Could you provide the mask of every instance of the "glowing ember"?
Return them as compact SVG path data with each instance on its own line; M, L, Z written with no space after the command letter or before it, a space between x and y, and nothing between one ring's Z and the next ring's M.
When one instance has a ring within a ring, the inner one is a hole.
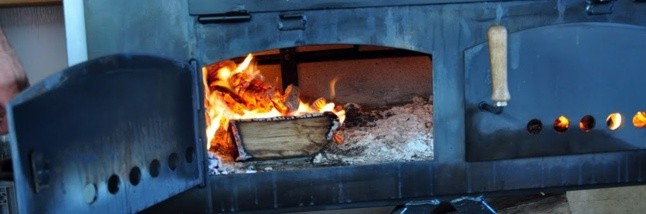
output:
M633 118L633 125L638 128L642 128L646 127L646 111L640 111L635 114Z
M206 66L202 68L205 92L206 121L207 125L207 148L216 145L221 149L230 151L228 147L233 147L229 138L228 129L229 120L238 119L269 118L279 116L296 116L309 113L332 112L338 116L340 122L343 122L345 112L340 108L336 108L335 104L327 101L323 98L319 98L310 104L299 99L297 89L292 86L288 87L284 93L265 82L264 78L256 68L252 55L250 53L241 64L236 64L232 61L224 61Z
M615 130L621 127L622 123L623 123L622 116L621 114L617 113L613 113L609 115L606 120L607 125L610 130Z
M595 120L592 116L588 115L585 115L581 120L579 123L579 127L582 131L587 132L589 132L595 125Z
M554 122L554 129L559 132L563 132L567 130L569 127L569 121L567 117L563 116L559 116Z

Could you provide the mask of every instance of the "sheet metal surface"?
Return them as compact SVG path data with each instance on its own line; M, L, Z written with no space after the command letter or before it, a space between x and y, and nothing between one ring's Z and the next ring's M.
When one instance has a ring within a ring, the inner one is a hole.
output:
M12 100L9 106L10 124L10 137L20 213L130 213L138 211L197 185L203 182L202 155L203 146L198 145L198 127L195 83L190 65L153 57L125 55L113 55L86 62L65 70L28 89Z
M646 97L643 93L645 86L646 74L643 70L646 64L643 58L646 54L646 28L638 26L602 23L575 23L542 27L509 34L509 81L512 100L502 113L498 115L478 109L479 102L489 102L491 94L491 73L489 67L489 56L486 44L477 45L465 51L465 80L467 151L468 160L485 160L619 151L645 149L646 129L635 127L632 122L633 117L637 112L646 110ZM609 130L606 120L610 113L619 113L623 115L621 126L616 130ZM561 114L570 120L569 128L564 131L555 131L554 122ZM594 118L594 126L587 130L581 129L578 124L586 114ZM542 121L542 129L537 133L531 133L527 130L528 124L533 118Z
M189 212L259 212L341 208L401 204L407 201L484 194L502 194L512 191L535 191L576 189L606 186L641 184L646 180L646 153L642 150L621 151L484 161L473 161L467 157L467 136L471 131L480 132L487 131L468 128L474 121L468 111L472 102L467 95L467 61L465 51L486 41L486 29L493 24L503 24L511 34L533 29L568 24L597 23L627 25L635 27L646 27L646 4L635 1L613 1L613 13L599 15L589 14L586 8L591 1L581 0L564 1L554 0L532 1L461 2L457 5L442 1L417 1L424 4L417 4L412 1L376 6L385 2L374 0L372 5L290 5L293 1L279 1L275 4L258 4L248 8L248 17L235 23L202 24L196 22L197 16L185 16L191 24L168 27L169 20L162 29L153 27L160 21L188 12L188 1L181 1L183 10L162 10L163 4L145 4L159 13L143 13L142 21L130 26L156 30L166 36L151 36L150 31L139 31L121 28L120 23L127 22L141 13L139 8L122 12L121 5L134 3L122 0L117 4L85 4L92 11L103 15L89 16L87 22L106 27L89 28L90 34L97 35L88 47L91 54L121 52L133 50L156 51L165 56L195 58L200 65L245 55L250 52L307 45L332 44L371 44L405 49L433 55L434 145L436 157L433 161L308 169L294 171L209 177L207 188L193 189L158 205L162 211L175 210ZM289 21L282 18L288 10L300 27L288 30L279 27ZM187 39L189 43L179 49L163 47L169 41L182 41ZM228 7L204 12L208 14L231 11ZM609 45L624 37L604 37ZM512 92L511 107L519 95ZM175 30L189 32L188 36L176 34ZM480 88L471 90L491 90L487 84ZM532 53L530 49L523 49L522 56ZM336 3L367 2L368 1L337 1ZM225 4L243 1L217 1ZM489 65L480 65L485 73ZM126 45L134 40L135 46ZM430 2L443 2L447 4L434 4ZM119 45L113 45L113 41L120 41ZM111 16L116 13L129 15ZM597 126L604 123L597 120ZM622 57L620 52L615 57Z

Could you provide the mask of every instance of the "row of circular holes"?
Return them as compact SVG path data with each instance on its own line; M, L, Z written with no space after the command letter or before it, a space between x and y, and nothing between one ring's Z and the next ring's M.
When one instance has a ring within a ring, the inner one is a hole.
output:
M97 189L96 184L90 183L85 186L84 193L84 197L85 201L89 204L93 203L97 198ZM114 174L108 178L107 185L108 192L114 195L118 192L121 181L118 175ZM141 170L138 166L134 166L130 171L129 176L129 180L132 185L136 186L140 183L141 179ZM159 160L153 159L148 167L149 171L149 175L154 178L158 177L160 173L161 164ZM168 166L171 171L175 171L178 166L178 154L174 152L169 155L168 160ZM193 147L189 147L185 153L185 158L188 164L192 163L195 157L195 150Z
M606 122L607 125L610 130L615 130L621 127L623 123L622 115L619 113L612 113L607 117ZM586 115L579 121L579 127L582 131L587 132L595 127L595 119L590 115ZM569 127L569 119L564 116L560 116L554 121L553 128L558 132L565 132ZM640 111L635 114L632 121L634 126L638 128L642 128L646 127L646 111ZM542 128L542 122L537 119L533 119L528 122L527 127L527 131L531 134L537 134L541 132Z

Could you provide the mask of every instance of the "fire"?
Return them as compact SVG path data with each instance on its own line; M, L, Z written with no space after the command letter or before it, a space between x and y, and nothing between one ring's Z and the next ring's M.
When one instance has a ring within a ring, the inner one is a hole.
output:
M621 126L623 122L622 115L618 113L613 113L609 115L606 120L607 125L610 130L615 130L621 127Z
M581 120L579 123L579 127L582 131L587 132L589 132L595 125L595 119L590 115L585 115Z
M569 127L569 120L567 117L563 116L559 116L554 122L554 129L559 132L563 132L567 130Z
M205 100L207 131L207 149L214 143L226 147L228 124L230 120L238 119L267 118L279 116L296 116L310 113L333 112L338 116L340 122L343 123L345 111L323 98L315 99L311 104L300 99L297 88L293 86L288 87L284 93L265 82L264 78L256 68L252 54L248 54L244 61L239 64L229 61L225 61L209 65L202 68L203 80L205 91Z
M640 111L636 113L633 118L633 125L638 128L642 128L646 127L646 111Z

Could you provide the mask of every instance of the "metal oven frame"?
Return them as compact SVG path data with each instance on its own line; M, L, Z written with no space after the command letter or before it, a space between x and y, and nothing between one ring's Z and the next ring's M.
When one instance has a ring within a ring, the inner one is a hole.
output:
M528 118L537 117L547 121L561 110L574 115L581 114L577 108L554 109L552 105L530 107L522 96L532 89L512 85L512 100L500 115L481 110L479 104L487 101L490 88L487 78L486 29L494 23L505 25L509 30L511 55L527 57L538 52L559 57L590 57L592 73L581 71L559 77L567 80L594 74L593 80L606 78L608 74L594 69L600 60L615 61L619 58L644 55L644 44L633 44L646 38L646 5L635 1L451 1L429 0L389 2L356 0L330 1L275 1L271 4L258 4L242 0L212 1L201 0L183 1L163 0L150 5L129 1L85 2L89 58L95 58L110 54L135 52L155 55L176 60L193 80L191 92L194 118L193 129L203 128L198 66L256 51L320 44L365 44L389 46L433 55L433 82L435 159L430 161L335 167L208 177L204 172L205 151L200 150L204 134L194 133L198 159L194 164L200 172L186 171L190 176L176 178L189 185L170 191L158 192L162 199L181 193L167 200L144 200L133 196L144 191L123 181L124 192L102 197L110 173L95 178L99 194L96 201L110 209L99 209L98 205L58 200L59 205L27 201L26 196L39 197L32 184L37 176L19 170L16 175L18 186L19 206L59 210L72 209L97 212L127 211L134 212L154 204L153 210L180 209L193 212L299 211L312 209L411 204L436 205L438 201L461 197L518 192L542 192L610 186L641 184L646 178L646 153L641 138L646 137L646 130L636 129L627 134L599 130L599 137L570 137L578 130L574 127L565 134L550 134L542 140L528 142L523 138L496 138L489 135L510 136L513 130L524 130ZM567 60L554 64L523 58L511 66L510 83L528 81L537 70L580 67L580 60ZM23 120L17 109L34 95L43 94L70 83L65 76L87 75L75 70L28 90L12 103L14 124ZM17 149L25 140L15 125L11 139L15 158L14 167L29 170L29 163L42 166L45 159L28 149ZM525 142L551 144L559 141L580 149L516 152ZM563 88L549 85L540 100L561 99ZM118 57L116 66L138 66L143 58ZM621 103L621 110L631 111L645 106L641 98L634 102ZM626 143L626 147L602 146L587 150L585 144L592 140L596 143ZM94 162L72 165L50 165L51 169L72 170L78 166L91 166ZM584 109L591 112L608 113L606 104ZM623 78L645 75L630 71L614 73ZM545 45L572 48L564 52L546 50ZM53 192L50 196L82 194L62 188L68 192ZM587 48L572 47L574 37L579 38ZM606 93L603 85L589 93ZM589 53L603 50L609 52L597 57ZM644 64L630 61L628 69ZM158 184L176 186L172 179ZM620 44L616 46L600 45L605 41ZM53 186L70 184L61 181L48 184ZM144 176L141 183L146 186L151 179ZM550 82L546 73L539 83ZM544 134L552 131L548 125L544 125ZM559 35L552 38L539 37L535 35ZM66 148L65 139L57 139ZM59 152L51 150L45 156ZM141 145L149 145L144 138ZM127 99L138 99L137 94ZM171 128L163 131L179 131Z

